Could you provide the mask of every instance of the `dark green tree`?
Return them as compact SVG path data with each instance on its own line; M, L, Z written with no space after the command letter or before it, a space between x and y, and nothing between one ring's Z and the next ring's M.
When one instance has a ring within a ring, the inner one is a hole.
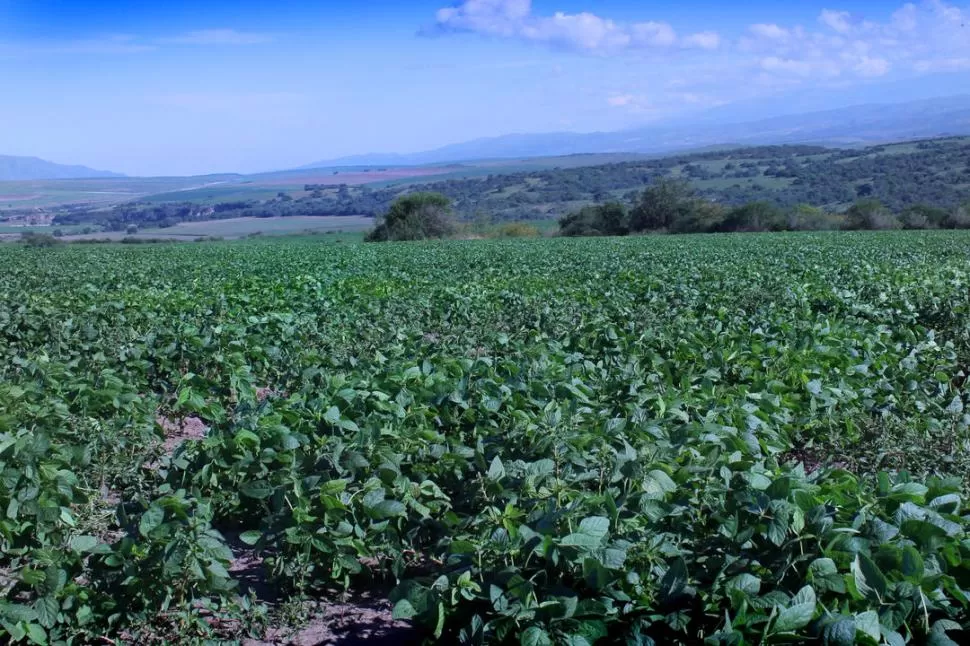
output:
M560 220L560 234L564 236L621 236L629 234L629 219L626 208L620 203L614 201L602 205L588 206L566 216Z
M729 211L717 229L725 232L760 231L776 231L786 229L785 214L774 204L764 201L759 201L742 205L734 208Z
M683 181L666 178L662 178L657 180L642 193L638 202L631 213L630 222L630 230L635 231L653 231L671 228L678 221L688 217L692 209L696 206L693 192L688 183Z
M899 228L900 224L897 218L879 200L871 199L856 201L846 212L845 225L847 229L858 230L874 230Z
M455 226L452 220L451 201L446 197L437 193L411 193L395 200L376 228L365 239L373 242L419 240L441 238L454 234Z

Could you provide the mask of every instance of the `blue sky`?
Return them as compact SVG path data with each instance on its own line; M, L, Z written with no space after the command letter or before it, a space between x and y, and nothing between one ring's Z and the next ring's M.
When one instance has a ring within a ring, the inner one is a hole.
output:
M418 151L465 140L514 132L611 130L664 121L719 118L728 121L868 102L886 102L964 92L970 87L970 5L946 0L915 2L844 0L773 2L598 0L421 0L407 1L183 2L0 0L0 154L30 155L142 175L271 170L357 153Z

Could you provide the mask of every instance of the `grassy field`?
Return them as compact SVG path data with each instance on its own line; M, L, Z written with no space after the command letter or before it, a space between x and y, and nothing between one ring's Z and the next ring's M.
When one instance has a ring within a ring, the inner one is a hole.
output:
M31 208L43 208L69 204L106 205L136 199L163 192L171 192L204 185L238 181L238 176L225 175L184 178L175 177L151 178L119 178L76 180L43 180L8 182L0 182L0 216L4 210Z
M188 241L210 237L234 239L257 235L274 236L285 236L297 234L359 234L373 227L375 219L361 216L295 216L291 217L255 218L235 218L204 221L182 222L171 227L140 230L132 235L126 232L100 232L88 234L78 234L79 227L75 227L62 238L66 241L97 240L120 240L127 238L183 240ZM50 233L51 227L35 229Z
M963 643L970 625L970 521L964 507L970 452L967 376L970 364L970 232L891 232L325 245L328 235L211 244L0 247L0 412L0 574L0 640L187 643L285 635L298 644L334 641L335 620L350 635L368 625L391 641L482 644L755 643Z

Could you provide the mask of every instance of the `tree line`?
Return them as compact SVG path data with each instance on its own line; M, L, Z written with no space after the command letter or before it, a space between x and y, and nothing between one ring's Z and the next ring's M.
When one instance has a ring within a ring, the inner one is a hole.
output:
M953 138L840 151L816 146L764 146L598 165L447 179L402 185L378 186L329 186L309 184L295 198L283 192L271 199L229 201L215 204L184 202L130 202L110 208L66 209L54 217L55 225L94 225L107 230L122 231L132 224L145 228L162 228L186 221L227 218L360 215L377 217L387 212L398 198L411 193L438 193L448 198L458 218L469 221L486 216L491 220L505 222L560 219L588 205L600 205L615 201L632 206L642 195L644 189L662 179L681 180L692 186L695 196L730 210L753 203L770 205L812 228L831 228L830 217L807 209L806 205L832 213L842 212L859 200L878 199L903 227L927 205L953 213L966 199L966 186L970 185L970 139ZM924 214L932 225L939 214ZM711 219L701 213L699 221Z
M733 206L720 204L697 194L686 181L661 178L637 196L631 205L616 201L582 207L559 220L561 236L618 236L646 232L691 233L793 231L805 230L960 229L970 228L970 204L949 208L916 204L894 212L876 198L859 199L843 212L834 212L806 204L785 208L769 201L755 201Z

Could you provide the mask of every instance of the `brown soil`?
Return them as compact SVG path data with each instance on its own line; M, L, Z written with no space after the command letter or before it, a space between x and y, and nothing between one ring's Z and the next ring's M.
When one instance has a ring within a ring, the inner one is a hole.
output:
M165 432L163 447L165 454L171 455L179 445L186 441L197 441L205 438L209 429L202 420L196 417L187 417L180 420L175 420L159 415L157 422Z
M815 472L824 467L829 467L837 469L843 469L847 466L845 462L836 459L832 459L836 456L822 456L817 448L800 447L802 448L795 448L783 454L780 458L780 463L800 463L804 465L806 473L810 474Z
M373 645L404 646L421 643L421 634L407 623L393 620L390 602L361 599L351 603L315 603L310 620L299 629L271 628L262 640L243 640L243 646L317 646L327 645L342 646Z

